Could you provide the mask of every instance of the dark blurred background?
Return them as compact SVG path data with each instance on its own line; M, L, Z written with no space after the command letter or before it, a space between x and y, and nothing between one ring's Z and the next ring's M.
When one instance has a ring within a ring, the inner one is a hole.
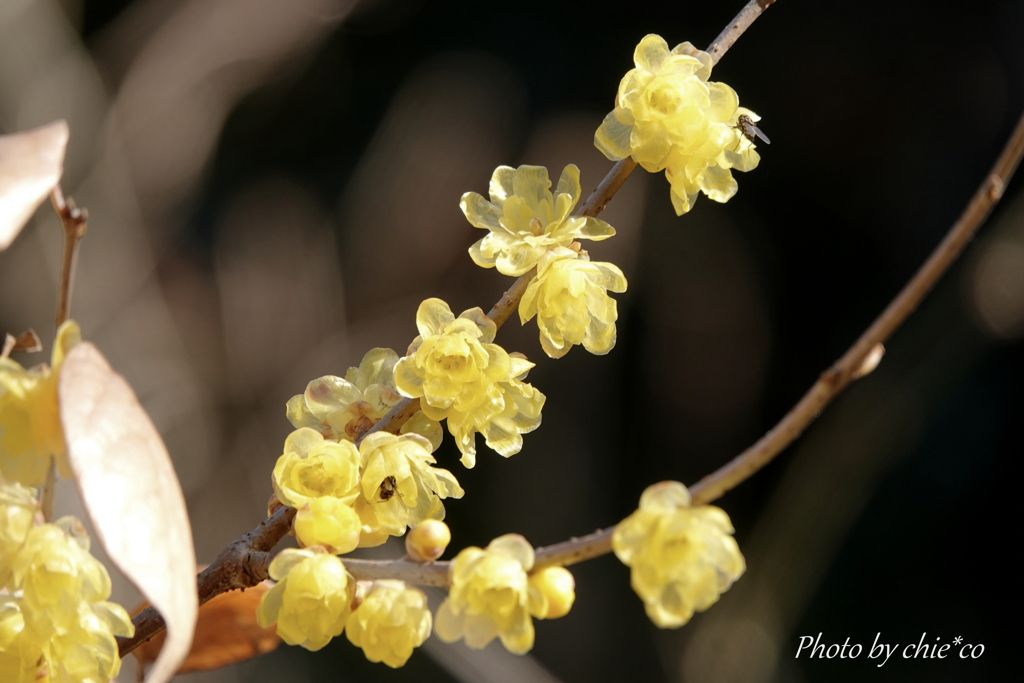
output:
M472 265L465 249L483 234L467 224L457 205L463 191L483 192L498 164L580 165L585 195L611 166L591 144L639 39L650 31L705 48L743 2L582 3L419 2L412 0L4 0L0 5L0 133L67 118L72 129L63 188L91 212L77 277L73 316L133 385L167 440L188 499L200 562L255 525L264 513L272 467L289 428L283 405L314 376L343 373L374 345L403 350L415 334L414 313L422 298L440 295L456 309L491 305L512 280ZM516 530L538 547L615 523L633 510L644 487L667 478L693 483L764 434L864 329L933 249L983 178L1024 107L1024 1L981 0L969 3L779 0L729 52L711 76L734 87L773 142L726 206L701 197L690 215L675 217L664 178L636 171L603 215L620 233L590 251L623 267L631 286L619 299L619 345L605 358L577 349L558 363L542 356L534 325L503 328L498 341L538 362L529 380L548 395L543 427L507 462L483 447L476 470L463 470L449 438L437 455L468 491L447 508L456 550ZM660 631L649 623L619 561L606 557L574 567L578 600L569 617L537 624L537 645L528 657L510 656L496 644L480 653L432 640L399 672L371 664L342 637L317 654L286 646L254 663L180 678L184 681L713 681L1004 681L1017 671L1010 553L1020 520L1011 466L1024 445L1024 186L1018 177L967 253L890 343L880 368L841 396L794 447L718 503L732 516L749 571L713 608L678 631ZM60 251L57 221L44 210L0 261L0 330L51 332ZM985 644L979 660L825 660L794 659L801 636L820 634L824 643L926 642ZM119 580L115 597L129 604L138 598ZM76 509L69 485L61 505Z

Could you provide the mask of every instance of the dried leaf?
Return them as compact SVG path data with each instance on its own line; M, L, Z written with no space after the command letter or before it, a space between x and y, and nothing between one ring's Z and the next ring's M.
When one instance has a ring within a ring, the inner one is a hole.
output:
M271 586L266 581L246 590L219 594L199 608L192 648L177 673L181 674L218 668L247 660L274 650L280 643L280 639L276 634L276 624L264 629L257 623L256 610L262 596ZM133 651L141 668L155 661L163 646L166 635L162 632ZM135 614L147 607L149 603L143 603L136 608Z
M0 137L0 252L9 246L43 200L50 194L62 175L65 150L69 135L67 124L62 120L32 130Z
M163 441L126 380L114 371L93 344L83 341L68 353L61 368L58 387L61 420L68 448L68 457L81 501L91 521L96 537L112 561L160 612L168 626L168 639L147 680L162 683L172 677L190 649L197 610L194 549L184 499Z

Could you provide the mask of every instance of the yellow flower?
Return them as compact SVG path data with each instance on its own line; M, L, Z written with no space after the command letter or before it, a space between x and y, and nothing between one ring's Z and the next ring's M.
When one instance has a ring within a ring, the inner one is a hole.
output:
M283 455L279 457L273 472L273 486L278 499L286 505L299 508L316 498L328 496L350 501L357 493L359 473L359 455L355 446L349 441L335 442L326 440L314 429L302 428L291 433L286 439Z
M644 37L635 50L634 59L636 67L628 72L620 82L614 110L608 114L595 135L595 146L610 159L616 160L631 156L649 172L665 171L671 186L671 197L677 216L689 211L699 191L716 201L725 202L735 194L738 188L730 170L750 171L759 164L759 156L742 130L741 115L758 122L759 116L739 106L737 94L728 85L708 81L712 64L710 56L685 42L670 50L662 37L653 34Z
M340 439L353 440L370 428L402 399L395 386L393 371L399 357L392 349L376 348L366 353L358 367L350 367L343 378L330 375L313 380L308 384L304 394L295 396L287 402L286 413L289 420L296 428L307 427L315 429L328 439ZM441 444L442 432L438 423L418 412L403 425L401 433L418 433L429 439L437 448Z
M524 654L532 648L534 641L534 628L530 614L541 607L541 597L530 589L527 573L534 564L534 550L524 538L516 534L509 534L495 539L484 549L470 547L461 551L452 562L450 573L451 585L449 595L438 609L435 624L435 634L444 642L454 642L463 637L470 648L482 649L496 637L500 638L506 649L515 654Z
M307 504L299 508L294 519L294 531L297 538L303 546L321 545L329 552L335 554L345 554L359 546L362 523L351 502L329 496L311 499Z
M469 252L474 262L483 267L496 267L503 275L520 276L535 265L547 249L557 246L567 247L576 239L602 240L615 235L614 229L605 222L592 217L570 216L581 195L578 167L570 164L563 170L554 194L549 190L551 184L546 167L522 165L517 169L501 165L494 171L490 184L490 202L475 192L466 192L459 205L473 227L489 230L489 234L470 247Z
M22 599L8 595L0 595L0 679L6 683L36 683L36 675L40 667L39 662L42 655L41 644L27 634L25 630L25 622L21 606Z
M404 582L395 580L378 580L372 584L359 607L348 617L345 634L355 646L362 648L366 657L372 662L382 662L393 668L401 667L406 663L415 648L420 646L430 636L432 619L425 596L421 591L407 587Z
M44 648L49 674L49 680L55 683L93 683L110 680L119 673L121 661L115 636L129 637L134 634L134 628L128 615L122 607L113 603L105 602L97 605L80 604L78 612L78 620L74 628L54 635Z
M440 420L447 417L447 409L465 410L480 402L488 389L495 382L506 377L509 369L509 356L501 347L493 343L497 328L494 322L487 318L479 308L469 309L456 318L447 304L438 298L423 300L417 312L417 326L420 333L410 345L407 356L399 360L395 367L395 381L400 392L410 397L422 397L423 412L431 419Z
M631 584L644 603L648 616L660 628L676 628L686 623L696 611L707 610L745 570L744 560L732 535L733 529L727 513L714 506L690 507L690 496L685 486L677 482L662 482L647 488L641 498L639 509L618 525L612 539L613 549L620 560L631 568Z
M54 634L74 629L79 620L79 606L83 603L101 603L110 597L111 587L109 575L103 565L88 552L89 540L80 521L72 517L63 517L53 524L42 524L31 529L12 563L13 585L23 593L27 627L32 634L41 640L49 638Z
M5 587L11 576L11 562L24 543L27 535L33 524L37 503L32 490L18 484L9 484L0 480L0 588Z
M522 324L537 316L542 348L551 358L559 358L565 355L573 345L583 344L589 352L599 355L607 354L615 346L617 310L616 302L608 296L607 291L625 292L627 284L624 276L619 268L609 263L591 262L585 254L579 254L571 249L558 248L548 252L540 260L537 276L531 281L520 302L519 313Z
M522 434L531 432L541 424L541 412L546 399L545 395L528 383L521 381L534 365L519 353L509 354L510 362L508 377L493 384L487 391L482 400L465 411L451 409L447 410L448 428L454 437L462 455L461 462L466 468L474 468L476 461L475 437L478 432L483 435L488 446L504 457L509 457L519 452L523 444Z
M66 461L66 449L59 417L57 382L60 367L67 352L82 339L76 322L68 320L58 330L51 358L52 369L44 364L27 370L9 358L0 358L0 474L8 480L28 486L40 486L44 483L51 456L56 458L59 474L70 479L70 470Z
M536 618L545 619L551 619L563 617L570 611L575 599L575 584L574 577L566 568L559 566L552 566L537 571L529 575L529 585L531 589L531 597L540 596L540 601L531 611Z
M365 532L370 536L361 545L375 545L380 532L395 536L403 535L408 527L412 527L427 519L444 519L445 511L441 501L445 498L461 498L465 493L449 470L432 467L436 460L431 454L431 443L418 434L395 435L385 432L377 432L367 436L360 445L361 463L360 498L356 508L362 518Z
M346 571L340 559L317 547L303 549L286 549L276 556L269 567L270 577L279 582L263 596L257 611L258 623L265 628L276 622L278 635L288 644L301 646L312 651L320 650L334 637L340 635L351 612L351 605L355 591L355 581Z

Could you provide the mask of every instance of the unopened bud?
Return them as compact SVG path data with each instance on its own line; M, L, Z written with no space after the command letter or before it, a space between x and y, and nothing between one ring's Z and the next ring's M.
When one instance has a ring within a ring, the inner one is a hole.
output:
M529 587L538 591L545 599L543 613L534 613L535 617L542 619L551 619L563 617L570 611L575 599L575 581L571 573L563 567L555 566L542 569L529 575Z
M447 525L440 520L427 519L408 532L406 539L406 551L412 560L418 562L427 562L436 560L443 554L451 540L451 534Z

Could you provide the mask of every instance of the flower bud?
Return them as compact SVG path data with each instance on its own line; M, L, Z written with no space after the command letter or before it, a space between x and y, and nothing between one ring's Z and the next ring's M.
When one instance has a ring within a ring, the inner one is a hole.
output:
M450 528L443 521L432 519L427 519L408 532L406 539L406 550L410 558L417 562L428 562L436 560L443 554L451 540Z
M553 619L563 617L570 611L575 599L575 581L571 573L563 567L555 566L542 569L529 575L529 584L531 591L536 591L544 599L539 601L541 606L533 612L533 616L542 619Z

